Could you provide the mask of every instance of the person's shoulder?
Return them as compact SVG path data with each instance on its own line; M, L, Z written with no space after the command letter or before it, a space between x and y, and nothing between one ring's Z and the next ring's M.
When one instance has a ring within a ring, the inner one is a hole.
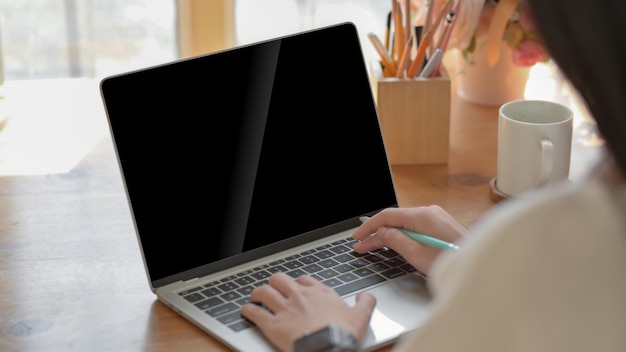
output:
M526 243L533 244L537 242L545 244L557 244L566 239L572 240L579 236L587 236L588 231L596 232L602 228L608 229L617 228L623 230L626 225L622 219L623 211L616 200L616 192L626 191L626 187L615 188L598 181L589 180L578 183L566 182L552 187L529 192L523 196L507 200L495 206L471 228L478 237L486 237L481 241L513 242L519 245Z
M473 272L489 272L506 267L510 274L515 271L524 272L532 267L539 268L552 264L556 260L565 266L567 261L577 261L580 254L585 253L585 258L592 258L591 251L601 257L602 251L620 241L624 241L626 234L626 222L622 214L624 212L615 201L615 190L599 182L589 181L580 183L567 183L540 190L530 192L522 196L506 200L496 205L470 228L471 234L459 243L461 249L458 254L445 255L432 266L434 271L447 270L456 267L455 262L461 262L474 268ZM622 187L623 196L626 197L626 187Z

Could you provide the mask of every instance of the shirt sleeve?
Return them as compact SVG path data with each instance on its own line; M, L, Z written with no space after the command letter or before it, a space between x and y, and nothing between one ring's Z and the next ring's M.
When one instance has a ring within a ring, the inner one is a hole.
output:
M450 352L519 351L570 351L615 350L615 346L624 346L626 339L615 328L626 324L626 305L620 303L626 293L626 281L623 274L626 263L625 237L622 221L595 189L586 194L564 195L515 201L493 210L471 230L473 234L462 243L459 252L446 252L433 265L429 283L434 296L431 313L425 324L399 341L394 351Z

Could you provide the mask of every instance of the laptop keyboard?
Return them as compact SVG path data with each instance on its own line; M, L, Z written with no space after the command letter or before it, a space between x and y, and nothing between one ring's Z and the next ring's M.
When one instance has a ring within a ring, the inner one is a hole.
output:
M353 251L352 246L356 241L349 237L329 244L324 245L251 269L243 271L234 275L177 293L190 303L235 331L239 331L254 326L251 322L242 317L240 313L241 306L250 301L249 296L252 290L256 287L267 283L269 278L273 273L281 271L294 278L307 274L315 278L333 289L342 296L415 271L397 252L387 248L380 249L368 253L360 254Z

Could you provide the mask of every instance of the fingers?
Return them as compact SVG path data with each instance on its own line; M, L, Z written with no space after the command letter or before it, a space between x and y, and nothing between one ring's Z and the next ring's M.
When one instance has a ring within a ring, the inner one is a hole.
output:
M262 306L252 303L247 303L242 306L241 310L241 314L256 325L263 325L263 322L270 320L273 316L273 314Z
M376 299L371 293L365 292L361 292L356 295L356 302L354 308L365 314L369 323L370 319L376 304Z
M359 253L362 253L375 250L379 248L386 247L394 249L403 248L409 249L420 245L418 244L400 231L394 228L384 227L379 227L376 235L367 237L360 242L354 245L353 249Z
M250 299L251 302L262 302L266 307L272 311L277 311L283 309L287 303L287 298L295 289L294 285L297 285L291 277L283 273L278 272L270 277L268 285L263 285L258 287L251 292Z

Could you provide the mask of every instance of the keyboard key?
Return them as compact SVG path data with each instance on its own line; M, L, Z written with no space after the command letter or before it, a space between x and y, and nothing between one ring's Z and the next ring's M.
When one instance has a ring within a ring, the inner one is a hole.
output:
M234 302L240 306L244 305L245 304L250 302L250 298L249 296L245 296L245 297L239 299L234 301Z
M348 247L344 245L338 245L338 246L330 248L329 250L337 254L339 254L351 251L353 249L350 247Z
M393 258L398 256L399 254L393 250L388 248L384 248L386 249L380 249L376 251L376 253L385 257L386 258Z
M353 272L358 275L362 277L364 277L370 275L374 273L373 271L367 268L358 268L353 271Z
M329 250L324 250L314 254L314 255L320 259L326 259L331 257L337 254Z
M358 279L358 276L353 273L349 272L336 277L339 279L343 281L343 282L347 282L352 281Z
M325 279L327 279L338 275L340 274L336 271L332 269L327 269L317 273L317 275Z
M361 259L357 259L350 262L349 264L356 268L365 267L369 265L370 263Z
M217 319L217 320L226 325L241 320L242 318L240 311L235 311L235 312L224 315L218 318Z
M245 286L239 289L237 289L237 292L244 296L249 295L250 293L255 287L251 285L247 285L249 286Z
M322 266L316 264L312 264L300 268L308 273L314 273L324 269Z
M229 325L229 329L230 327L233 331L237 332L251 327L254 326L253 324L245 320L243 320L236 323Z
M201 300L205 298L204 296L199 293L194 293L184 297L188 302L193 303Z
M250 284L256 281L257 280L249 276L245 276L234 280L238 285L242 286Z
M377 272L387 270L385 269L389 269L389 266L382 262L378 262L380 263L375 263L367 267L369 268L369 269Z
M217 297L213 297L201 302L195 303L195 306L202 310L206 310L224 303L225 302L221 299Z
M239 286L233 282L226 282L218 286L218 288L225 292L238 288Z
M222 305L208 310L206 310L206 313L214 317L215 317L238 310L239 310L239 306L231 302Z
M340 273L345 273L350 271L354 269L355 268L348 264L341 264L331 268L333 269Z
M276 266L268 268L267 271L273 274L273 273L280 272L285 272L289 270L280 265L276 265Z
M349 283L341 286L333 287L337 293L341 296L357 291L385 281L385 278L378 275L371 275L373 276L366 277Z
M338 262L332 259L326 259L316 263L319 265L325 268L328 268L336 266L339 264Z
M178 295L183 296L187 295L194 292L201 290L202 288L203 287L200 286L196 287L179 292Z
M304 266L304 264L303 263L296 260L294 260L292 261L287 262L283 265L288 269L295 269Z
M363 257L361 258L372 263L373 263L381 261L385 259L384 257L373 254L370 254Z
M294 269L294 270L287 272L287 276L288 275L295 279L302 275L306 274L308 273L303 270L299 269Z
M263 271L259 271L252 274L250 275L253 277L258 280L269 278L271 275L270 273L264 270Z
M347 262L352 260L355 258L351 255L347 254L343 253L345 254L336 255L338 256L333 257L333 259L339 262Z
M406 262L398 258L392 258L384 261L384 263L388 265L388 266L395 267L405 264Z
M383 272L380 274L389 279L401 276L406 274L406 272L398 268L393 268L391 269Z
M215 287L212 287L208 289L201 292L203 294L208 297L212 297L214 296L222 293L222 291Z
M329 287L333 287L338 286L343 284L343 282L335 278L330 278L332 279L329 279L322 281L322 283Z
M226 301L231 301L241 297L242 296L238 293L234 291L230 291L232 292L228 292L220 296L220 297Z
M311 264L319 261L320 259L315 256L311 255L310 256L306 256L299 259L302 263L307 264Z
M265 280L261 280L254 283L253 284L254 287L257 287L268 283L270 281L267 279L263 279Z

